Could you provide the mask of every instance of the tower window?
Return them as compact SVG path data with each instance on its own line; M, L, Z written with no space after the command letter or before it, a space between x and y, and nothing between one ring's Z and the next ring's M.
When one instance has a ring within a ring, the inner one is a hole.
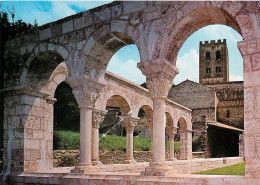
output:
M216 73L221 73L221 66L216 66Z
M230 118L230 110L227 110L226 112L227 116L226 114L227 118Z
M206 52L206 60L210 60L210 52Z
M216 60L221 60L221 55L220 51L216 51Z
M211 68L210 67L206 67L206 73L211 73Z

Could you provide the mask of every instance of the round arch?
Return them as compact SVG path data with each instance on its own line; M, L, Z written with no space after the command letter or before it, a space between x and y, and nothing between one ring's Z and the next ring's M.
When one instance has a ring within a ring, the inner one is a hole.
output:
M126 100L126 99L119 95L115 95L111 96L108 100L107 99L106 106L115 107L119 107L122 114L123 115L127 115L129 114L131 110L129 104Z
M138 45L138 43L133 40L135 40L131 35L129 31L127 31L127 27L124 32L121 30L113 29L113 31L109 32L105 29L100 29L104 31L100 34L101 33L99 30L99 34L95 33L88 40L84 46L83 50L84 60L84 73L89 76L99 78L97 79L104 77L105 72L108 64L113 55L120 49L124 47L125 46L132 44L136 44L137 48L138 48L139 54L141 54L140 48ZM140 59L141 58L143 57L140 55Z
M214 6L205 6L205 4L201 2L196 2L199 4L190 7L194 9L184 10L183 16L179 19L177 23L172 20L169 17L168 21L169 25L172 25L171 29L169 29L168 34L169 36L164 39L163 45L161 49L161 57L165 58L169 61L176 65L176 61L178 52L188 37L193 33L199 29L205 26L213 24L222 24L233 28L242 35L243 39L250 39L253 37L252 32L253 28L248 17L248 25L242 25L245 24L241 22L240 19L235 16L239 11L241 9L234 10L231 8L221 8Z
M54 71L57 67L57 66L68 58L68 51L62 46L57 44L51 43L43 42L34 47L34 48L31 54L25 63L25 67L23 68L22 73L20 79L20 85L27 85L37 89L40 89L48 83ZM48 65L45 64L47 63Z

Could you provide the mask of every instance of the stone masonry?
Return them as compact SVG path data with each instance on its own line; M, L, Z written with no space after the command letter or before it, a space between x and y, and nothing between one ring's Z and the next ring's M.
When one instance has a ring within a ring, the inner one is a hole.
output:
M259 89L260 64L260 4L256 1L189 1L158 2L152 1L115 2L86 11L77 14L42 26L30 33L18 35L15 39L6 42L4 55L5 63L5 89L3 89L5 110L4 125L4 159L5 171L1 181L9 180L15 172L42 170L47 169L49 173L52 167L50 155L52 151L52 105L54 101L52 91L63 79L72 87L75 96L80 108L80 145L80 163L72 172L77 173L93 173L100 169L92 165L91 160L92 118L93 110L97 109L96 104L97 100L102 97L100 93L106 86L104 79L107 64L116 51L129 44L136 44L140 53L140 61L138 67L146 77L146 82L153 112L152 122L153 134L153 159L141 174L149 176L160 175L164 176L175 171L165 160L165 113L170 109L165 106L173 103L166 99L173 81L178 72L176 65L176 58L181 47L187 38L198 29L211 24L222 24L232 27L240 33L243 39L238 45L243 57L244 65L244 129L246 173L246 177L206 177L186 178L178 177L168 180L188 184L189 182L201 184L225 184L229 183L255 184L259 183L260 169L259 123L260 107ZM182 130L184 148L180 148L187 160L191 158L191 152L192 124L190 119L185 118L173 117L174 123L180 122L179 126ZM52 184L55 177L41 178L41 182L36 178L24 178L16 176L17 181L22 183L46 183ZM53 73L63 61L67 64L67 76L65 80L62 74L56 77ZM84 179L85 183L107 184L116 182L110 178L96 180ZM65 178L55 183L61 184L79 183L80 179L72 175L75 181ZM117 182L136 182L136 178L127 177L128 179L117 180ZM144 184L151 183L146 176ZM127 110L127 106L123 106L122 110ZM154 179L160 182L160 177Z

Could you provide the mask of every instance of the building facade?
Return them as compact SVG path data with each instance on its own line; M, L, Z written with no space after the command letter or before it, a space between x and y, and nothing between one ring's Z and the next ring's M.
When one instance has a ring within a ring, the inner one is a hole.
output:
M168 98L174 101L192 109L193 136L194 140L199 139L199 146L192 149L196 151L204 151L206 157L222 157L239 155L238 150L240 141L242 136L239 138L239 134L241 134L244 127L244 92L243 81L231 82L229 80L229 61L227 44L225 38L223 41L219 40L217 42L213 40L211 41L200 42L199 65L199 83L194 82L187 80L171 88ZM225 140L231 142L222 142Z

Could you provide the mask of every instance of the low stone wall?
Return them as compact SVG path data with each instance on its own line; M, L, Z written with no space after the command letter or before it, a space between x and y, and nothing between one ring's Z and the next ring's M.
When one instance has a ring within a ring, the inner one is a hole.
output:
M178 174L188 174L197 172L202 171L208 170L216 168L220 168L222 167L229 166L243 162L245 162L244 161L243 157L228 157L226 158L214 158L202 159L184 160L177 160L172 162L168 162L169 165L173 167L173 169L179 169L175 172Z
M56 167L77 166L77 165L79 161L79 150L55 150L53 153L53 159L54 167ZM125 152L123 151L115 150L117 151L100 150L100 161L104 164L122 164L125 159ZM138 162L149 162L151 159L151 152L149 151L134 151L134 159ZM175 153L175 157L179 158L179 153ZM167 151L166 153L166 157L167 159L169 154Z

